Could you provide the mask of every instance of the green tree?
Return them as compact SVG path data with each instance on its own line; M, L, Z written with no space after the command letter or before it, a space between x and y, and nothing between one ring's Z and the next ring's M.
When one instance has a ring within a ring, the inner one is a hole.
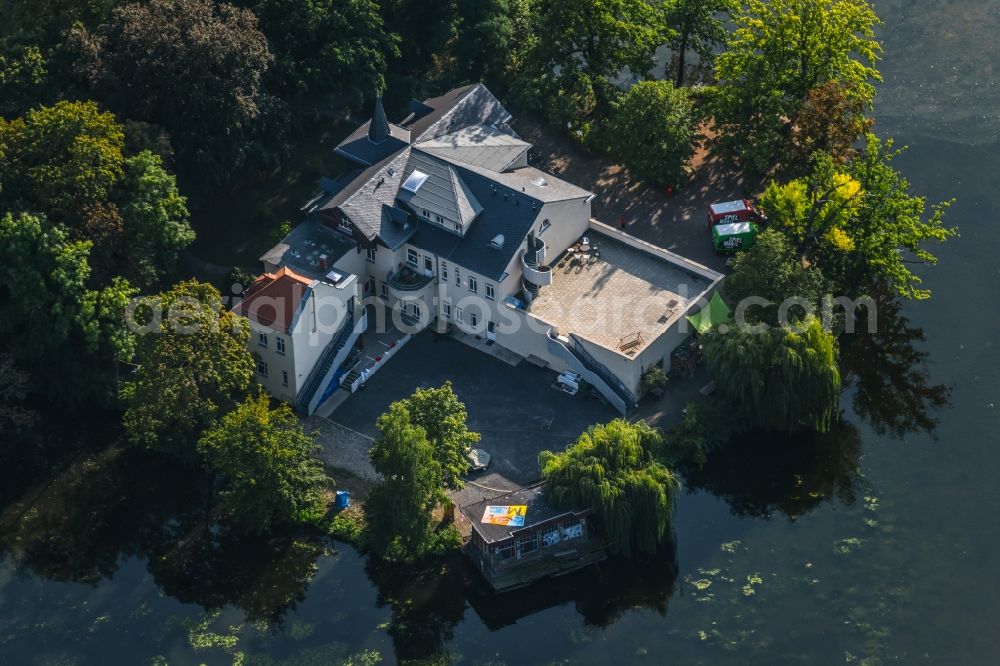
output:
M125 231L124 245L127 250L126 256L117 257L121 267L127 267L127 275L142 286L151 286L175 266L179 251L192 243L196 235L188 223L188 212L185 199L178 190L174 176L166 171L159 156L148 151L124 159L124 177L117 196Z
M192 458L194 441L202 430L210 425L220 410L230 409L249 387L254 371L254 361L247 348L250 332L248 321L222 308L221 294L210 285L191 280L176 285L168 291L135 308L133 322L141 327L137 342L136 362L139 366L134 380L125 384L122 395L127 407L123 419L126 435L134 445L175 454L183 458Z
M204 458L209 468L223 477L224 487L220 495L222 513L235 523L252 532L265 532L275 525L311 522L323 517L326 507L323 493L330 481L318 456L318 450L313 437L305 433L291 409L286 403L271 410L269 396L260 391L256 396L250 396L203 433L197 444L197 450Z
M669 81L645 81L634 84L617 104L611 127L612 146L615 153L637 176L650 182L677 185L683 181L685 168L693 155L698 137L696 112L686 89L676 88Z
M835 81L829 81L812 88L791 123L791 159L801 165L807 165L814 152L821 151L827 153L836 160L843 163L855 154L854 146L860 138L873 127L874 121L866 116L867 107L863 99L852 91L850 87Z
M399 53L395 38L386 31L376 0L240 0L239 3L253 10L276 58L270 75L284 95L333 93L349 95L356 100L382 90L388 61Z
M875 289L878 283L888 284L895 293L908 299L926 299L931 293L919 287L922 279L909 268L913 263L934 264L937 258L925 247L931 242L943 242L958 233L955 229L944 226L943 219L950 202L934 204L928 216L926 199L912 194L907 180L893 168L892 161L898 154L891 140L884 142L869 133L863 151L846 165L839 164L828 155L816 154L810 174L785 184L771 183L760 200L774 226L793 239L800 255L823 272L838 293L853 296Z
M626 556L636 553L651 553L669 538L675 499L680 484L669 469L655 459L663 444L661 434L644 422L631 423L623 419L617 419L608 424L592 426L562 453L541 452L539 460L548 495L557 505L593 507L601 527L609 540L612 552Z
M454 490L461 489L464 485L460 477L468 471L469 463L467 455L471 447L479 441L481 434L467 430L467 409L454 392L450 381L438 388L418 389L408 398L401 401L406 408L414 425L423 428L434 452L435 460L440 464L443 486Z
M454 77L459 81L472 81L485 80L491 83L503 84L503 74L513 56L512 52L518 48L518 37L514 27L517 13L526 4L525 0L455 0L459 19L455 40L449 50L453 61Z
M866 108L870 107L875 94L873 82L882 80L876 66L882 51L880 43L874 39L874 30L880 21L866 0L745 0L732 14L736 29L727 44L727 48L716 60L717 93L714 100L714 115L721 149L738 158L745 168L762 173L785 156L787 126L815 87L831 81L844 85L849 94Z
M431 512L438 503L444 499L440 464L435 460L434 451L424 429L414 424L406 406L402 401L391 404L389 411L378 419L377 426L381 434L370 450L370 460L383 479L370 492L364 506L366 526L365 542L378 556L392 560L410 560L425 554L433 543Z
M778 325L778 312L780 304L788 298L802 298L818 311L826 287L824 278L819 269L812 267L806 268L794 245L781 233L773 229L767 229L758 236L754 245L750 250L737 253L730 275L726 278L725 291L728 298L737 303L753 297L769 300L773 305L747 307L742 315L748 323L758 323L762 321L773 326ZM789 309L788 316L795 320L804 314L799 307Z
M715 379L719 397L725 406L725 412L734 422L747 429L757 427L786 432L810 428L825 433L837 418L841 381L838 365L838 347L836 338L822 327L818 319L811 316L803 319L794 328L782 326L756 330L747 325L731 326L723 332L717 328L701 337L704 353L710 374Z
M37 45L17 45L0 52L0 116L16 116L32 106L39 96L39 90L46 80L47 70L45 58Z
M78 72L111 107L125 117L161 125L169 131L180 161L214 183L228 179L234 169L246 163L254 141L261 135L276 101L265 94L261 84L273 58L252 11L209 0L152 0L147 3L132 3L114 9L111 19L95 33L78 26L70 36Z
M70 241L62 227L45 225L40 217L27 214L12 215L8 213L0 219L0 338L17 342L8 347L17 364L31 375L39 391L64 404L75 404L104 395L110 362L131 357L134 339L124 325L123 315L127 302L137 292L124 280L118 279L100 290L89 289L90 266L87 261L91 245L88 241Z
M39 107L12 121L0 120L0 203L10 209L43 212L55 222L78 224L78 215L81 208L108 200L111 191L123 176L124 133L112 114L100 111L94 102L73 102L61 101L50 107Z
M44 213L47 223L66 224L73 238L92 242L90 261L94 282L106 285L114 274L123 275L140 286L151 287L174 263L178 251L192 242L195 235L188 224L185 199L179 194L174 176L165 170L159 157L147 151L124 157L125 136L112 114L100 111L94 102L59 102L53 106L33 109L23 117L7 122L0 119L0 204L10 209Z
M661 6L657 0L581 0L573 3L560 0L539 0L536 11L535 30L526 59L528 96L534 105L545 110L553 122L560 126L592 114L599 118L607 117L611 112L616 90L612 82L626 67L634 76L647 77L655 64L655 51L668 37Z
M726 40L727 33L725 22L735 4L735 0L667 0L666 24L675 30L670 35L669 45L677 57L676 87L680 87L684 85L687 52L691 50L697 54L702 62L711 62L714 58L717 47Z

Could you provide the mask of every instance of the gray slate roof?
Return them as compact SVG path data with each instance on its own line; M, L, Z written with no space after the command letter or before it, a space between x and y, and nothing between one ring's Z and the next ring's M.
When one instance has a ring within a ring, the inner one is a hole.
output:
M457 172L472 194L483 203L483 210L462 237L430 223L421 221L417 232L410 242L415 246L494 281L500 281L512 259L522 247L524 239L540 213L541 205L539 201L523 193L494 184L489 178L457 166ZM491 246L490 241L500 233L506 238L503 247L498 249Z
M497 172L506 170L520 157L530 149L531 145L515 136L488 125L473 125L433 139L415 144L416 148L435 156L469 165L480 167Z
M478 83L454 89L442 96L425 100L424 104L435 110L420 117L412 115L402 122L402 126L410 130L411 141L415 143L435 139L472 125L494 125L503 130L512 116L489 91L483 84Z
M376 112L374 118L364 123L345 139L335 148L335 152L348 159L366 166L375 164L409 145L410 141L410 132L402 127L389 123L386 119L379 100L376 106Z
M403 182L416 170L428 176L426 180L416 193L400 188L397 194L398 201L408 205L416 213L426 210L433 214L440 215L450 221L460 221L464 227L483 211L483 207L460 177L455 167L449 164L417 150L411 150L404 173Z

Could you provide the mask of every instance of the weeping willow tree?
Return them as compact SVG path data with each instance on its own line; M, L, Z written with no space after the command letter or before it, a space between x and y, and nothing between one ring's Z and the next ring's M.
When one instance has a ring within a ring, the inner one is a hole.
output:
M709 371L716 383L718 392L732 418L745 427L759 427L787 432L808 428L821 432L828 431L838 412L841 379L837 363L838 354L836 337L822 328L816 317L809 316L793 327L771 327L758 332L747 326L731 327L723 333L715 329L701 338Z
M600 526L609 540L611 552L625 556L654 552L669 536L675 497L680 484L671 471L655 460L654 453L662 444L662 435L644 422L632 423L618 418L609 424L592 426L562 453L542 452L539 459L548 494L556 505L593 507Z

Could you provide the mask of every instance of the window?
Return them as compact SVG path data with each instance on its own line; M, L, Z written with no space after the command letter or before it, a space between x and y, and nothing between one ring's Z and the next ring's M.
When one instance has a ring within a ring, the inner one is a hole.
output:
M459 286L461 286L461 276L460 271L461 270L456 267L455 272L455 284Z
M374 264L375 260L376 247L372 247L365 250L366 260Z
M257 360L256 364L257 368L257 373L264 377L268 377L268 367L266 362L262 360Z
M496 552L496 559L499 561L503 561L511 559L516 556L516 545L513 539L500 545Z
M388 291L388 286L386 282L380 282L380 293L383 298L387 298L389 294Z
M445 221L443 217L439 215L435 215L435 221L439 223L443 224Z
M418 262L418 254L415 249L409 248L407 251L407 262L414 266L416 266Z
M286 387L288 386L288 372L286 371L282 371L282 385Z
M340 217L338 221L338 228L339 230L349 234L351 233L351 224L349 220L345 217Z
M444 319L449 319L451 315L451 307L450 303L442 303L442 314Z
M427 272L432 272L433 268L433 261L431 257L425 255L424 260L424 267Z
M470 323L472 327L476 327L478 324L478 315L474 313L470 313Z
M455 319L460 323L464 323L463 316L463 309L461 308L456 308L456 315Z
M476 293L478 289L478 285L477 278L470 276L468 279L468 283L469 291Z
M442 261L440 264L440 276L442 281L447 281L448 277L448 268L446 262Z
M520 557L536 551L539 549L539 543L538 534L534 532L530 534L518 537L517 542Z
M365 282L364 289L364 293L374 293L376 282L375 277L371 277Z
M562 531L561 535L563 540L569 540L583 537L583 522L579 519L567 520L562 525Z
M556 526L546 527L542 532L541 537L543 547L550 547L559 543L560 539L560 529Z
M551 225L550 219L546 219L542 221L542 222L539 228L538 233L540 235L546 231Z
M283 338L276 336L275 340L276 350L278 354L285 354L285 342Z
M258 342L260 346L264 347L268 347L268 335L264 333L258 333Z
M459 222L455 222L454 224L455 230L461 232L462 228L460 223Z
M430 219L431 215L428 210L422 210L422 214L424 218Z
M495 289L494 285L490 283L485 283L485 297L490 300L495 300Z

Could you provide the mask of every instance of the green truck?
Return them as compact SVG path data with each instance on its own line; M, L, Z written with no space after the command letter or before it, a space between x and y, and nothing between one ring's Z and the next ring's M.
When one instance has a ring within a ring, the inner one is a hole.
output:
M726 224L718 224L712 227L713 244L717 252L732 253L738 250L745 250L750 248L754 245L759 229L753 222L746 221Z

